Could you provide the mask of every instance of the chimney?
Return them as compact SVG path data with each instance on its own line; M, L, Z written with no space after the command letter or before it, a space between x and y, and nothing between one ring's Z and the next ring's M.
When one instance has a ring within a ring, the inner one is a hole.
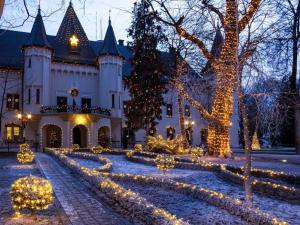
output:
M119 45L124 46L124 40L120 39L119 38L118 43Z

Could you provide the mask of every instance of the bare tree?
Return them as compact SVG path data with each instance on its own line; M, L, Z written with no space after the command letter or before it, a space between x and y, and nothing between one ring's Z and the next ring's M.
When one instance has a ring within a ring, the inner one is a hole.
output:
M5 0L0 0L0 20L3 13L3 10L5 2Z
M188 6L191 10L191 4L198 5L203 5L217 16L223 28L224 36L224 43L222 47L221 53L219 58L214 57L208 49L207 45L198 35L194 35L189 29L185 27L185 22L188 21L187 14L179 13L180 15L174 16L170 10L170 4L174 1L150 0L146 0L151 4L153 12L157 17L161 21L165 24L174 28L178 35L196 45L207 60L210 60L216 75L216 83L214 100L211 112L208 111L202 104L191 97L180 82L175 82L178 89L189 103L199 110L201 114L208 122L208 143L209 153L213 155L227 157L231 155L229 140L229 130L231 123L231 117L233 112L234 98L233 94L237 80L238 72L238 50L239 36L249 23L258 9L262 0L251 0L242 16L239 12L239 6L237 0L226 0L224 5L217 7L213 4L217 2L209 1L186 1Z

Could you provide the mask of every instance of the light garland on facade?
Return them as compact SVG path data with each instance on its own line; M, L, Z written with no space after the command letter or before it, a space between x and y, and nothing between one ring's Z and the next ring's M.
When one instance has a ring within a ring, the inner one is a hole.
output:
M40 129L40 146L42 147L46 147L46 142L44 146L43 144L43 128L49 125L55 126L59 128L61 131L61 143L64 139L64 135L63 130L59 125L51 123L45 123L47 124L43 124ZM63 146L63 143L60 144ZM46 136L45 140L47 138Z
M27 177L23 177L16 180L12 185L10 194L12 202L13 207L17 215L20 214L21 209L29 209L33 211L47 209L49 205L53 203L53 194L52 187L51 183L47 180L39 177L33 176L29 176Z

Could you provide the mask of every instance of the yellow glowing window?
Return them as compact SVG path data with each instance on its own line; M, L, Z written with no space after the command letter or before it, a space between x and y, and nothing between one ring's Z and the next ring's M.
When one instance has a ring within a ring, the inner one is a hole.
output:
M6 139L12 139L12 127L6 127Z
M18 127L14 127L14 136L19 136L20 132L20 128Z
M76 35L72 35L69 40L70 42L71 47L73 47L77 48L79 44L79 40Z

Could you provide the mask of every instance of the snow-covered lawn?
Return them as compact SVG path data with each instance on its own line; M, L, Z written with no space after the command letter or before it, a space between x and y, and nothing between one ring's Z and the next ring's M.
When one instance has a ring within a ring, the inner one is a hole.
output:
M137 192L154 204L167 210L186 220L188 220L193 224L199 224L199 220L206 224L226 224L224 221L230 221L227 224L239 224L243 223L237 218L235 218L222 210L216 208L198 200L193 199L192 197L186 196L159 188L155 187L148 187L132 184L122 183L123 186ZM236 198L243 199L244 197L244 192L242 187L228 183L216 177L214 172L189 170L174 169L169 171L167 176L172 179L196 185L212 190L218 191ZM287 221L291 224L300 224L300 205L292 205L286 202L254 194L254 206L272 215ZM127 161L123 155L114 155L102 154L102 156L107 157L113 162L113 168L112 172L119 173L126 173L153 176L163 176L162 172L155 167ZM91 168L99 167L99 163L94 161L75 158L74 159L82 165Z

